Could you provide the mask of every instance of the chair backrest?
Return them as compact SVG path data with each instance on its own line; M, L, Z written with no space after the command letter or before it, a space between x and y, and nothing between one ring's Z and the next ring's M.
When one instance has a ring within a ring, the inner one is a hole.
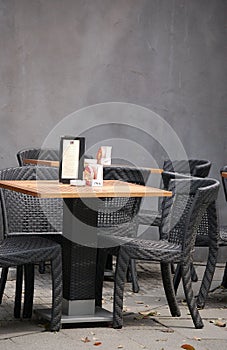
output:
M197 230L196 241L196 245L201 246L208 246L209 244L210 236L214 237L216 235L214 234L219 235L218 228L218 215L217 210L216 201L212 201L209 205L205 211L202 218ZM162 175L164 187L164 189L168 190L170 180L173 179L193 179L193 177L184 174L169 172L163 172Z
M26 163L24 163L24 159L38 159L49 160L58 161L59 159L59 151L54 149L49 149L33 148L29 148L31 149L26 149L18 151L17 156L17 158L19 166L30 165Z
M172 197L165 197L162 204L162 222L160 228L160 233L161 239L168 239L169 242L180 244L185 252L186 257L192 250L194 246L199 226L209 206L216 202L217 197L220 184L217 180L206 178L207 179L189 177L179 178L168 178L169 181L168 190L172 191L173 195ZM165 177L169 177L169 174L164 172L162 177L165 183Z
M163 168L164 171L175 172L191 175L192 176L201 177L203 178L208 176L211 166L211 162L208 160L192 159L188 159L190 160L173 160L175 161L168 160L164 161Z
M111 234L124 235L131 236L135 236L137 232L138 224L136 218L136 216L139 210L141 202L141 197L118 197L116 198L104 198L101 202L99 199L98 210L98 227L107 229L111 230ZM104 167L104 180L120 180L126 182L136 183L144 186L150 174L150 170L138 168L120 166L118 167Z
M6 235L12 233L27 233L34 232L38 233L53 232L62 232L63 214L63 203L62 199L54 199L38 198L11 190L1 189L0 194L1 203L3 215L3 220L4 232ZM49 180L58 179L58 169L51 167L41 167L28 166L24 167L17 167L0 170L0 180Z
M224 191L226 202L227 200L227 179L226 177L222 177L222 172L227 172L227 165L225 166L220 170L222 181Z

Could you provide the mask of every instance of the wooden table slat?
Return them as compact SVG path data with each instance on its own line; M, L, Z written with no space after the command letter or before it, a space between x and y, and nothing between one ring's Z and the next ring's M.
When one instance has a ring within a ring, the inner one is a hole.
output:
M11 190L17 191L26 194L35 196L41 198L60 198L101 197L149 197L170 196L173 194L169 191L165 191L161 189L145 186L113 180L105 180L103 187L79 186L74 186L67 184L62 184L55 180L29 180L24 181L20 180L0 180L0 187Z

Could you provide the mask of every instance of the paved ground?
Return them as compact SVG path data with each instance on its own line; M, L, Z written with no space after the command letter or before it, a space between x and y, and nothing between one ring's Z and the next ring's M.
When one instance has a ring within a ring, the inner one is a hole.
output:
M13 320L13 300L15 284L15 280L8 281L3 301L0 307L0 349L6 350L61 349L68 350L77 349L88 350L97 348L106 350L119 349L136 350L141 349L164 350L173 350L182 349L182 344L189 344L196 350L206 350L227 349L227 327L221 327L214 324L218 320L224 324L227 320L227 291L218 290L209 295L205 309L200 311L205 325L202 330L195 330L184 301L182 289L178 293L178 298L182 314L181 318L172 318L167 307L162 286L158 265L145 263L138 266L139 283L141 288L139 294L132 294L131 285L127 284L125 295L125 302L124 327L120 330L114 330L108 325L85 327L76 326L63 328L57 333L51 333L45 330L45 325L34 316L31 320ZM43 307L50 302L50 291L49 274L42 275L36 274L35 303L34 308ZM104 304L107 309L111 310L112 304L112 291L113 283L109 281L105 283ZM223 270L223 266L219 264L216 271L212 287L219 286ZM155 315L144 318L139 311L151 311ZM205 268L198 266L197 269L200 279ZM200 281L194 284L195 294L198 289Z

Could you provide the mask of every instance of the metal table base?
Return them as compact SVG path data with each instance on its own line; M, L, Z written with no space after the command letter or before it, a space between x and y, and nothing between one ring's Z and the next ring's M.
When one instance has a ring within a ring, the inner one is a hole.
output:
M88 323L107 322L111 322L113 321L113 317L112 313L107 310L104 309L99 307L96 307L95 312L94 314L88 315L73 315L75 316L62 314L61 322L62 324L79 323ZM51 309L39 309L35 310L36 315L39 317L49 321L51 318Z

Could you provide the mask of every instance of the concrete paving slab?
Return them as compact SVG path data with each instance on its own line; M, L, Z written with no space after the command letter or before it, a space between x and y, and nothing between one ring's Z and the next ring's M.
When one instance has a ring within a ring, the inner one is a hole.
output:
M124 303L124 327L120 330L114 330L106 325L78 325L63 327L59 333L46 332L44 326L34 317L30 320L13 320L15 280L7 281L6 292L0 310L0 349L9 350L57 349L95 349L94 341L101 341L99 349L123 349L136 350L140 349L165 350L172 350L181 349L181 345L186 343L194 346L195 350L218 350L227 346L227 327L218 327L209 322L213 319L220 318L226 321L227 315L226 308L227 304L226 294L219 291L209 294L205 308L200 311L205 327L201 330L195 330L191 317L184 302L184 294L181 285L178 291L178 299L182 315L179 319L171 317L162 285L159 265L147 263L138 264L138 272L140 291L137 295L131 292L131 283L126 283ZM36 274L35 295L34 308L49 306L51 301L50 288L50 279L48 273L44 275ZM104 284L104 307L112 311L113 295L113 282L107 280ZM205 266L197 266L199 281L193 284L193 288L196 294L199 288ZM215 273L213 285L218 286L222 277L223 265L220 265ZM156 311L158 315L142 318L139 311L151 310ZM82 342L87 337L90 342Z

